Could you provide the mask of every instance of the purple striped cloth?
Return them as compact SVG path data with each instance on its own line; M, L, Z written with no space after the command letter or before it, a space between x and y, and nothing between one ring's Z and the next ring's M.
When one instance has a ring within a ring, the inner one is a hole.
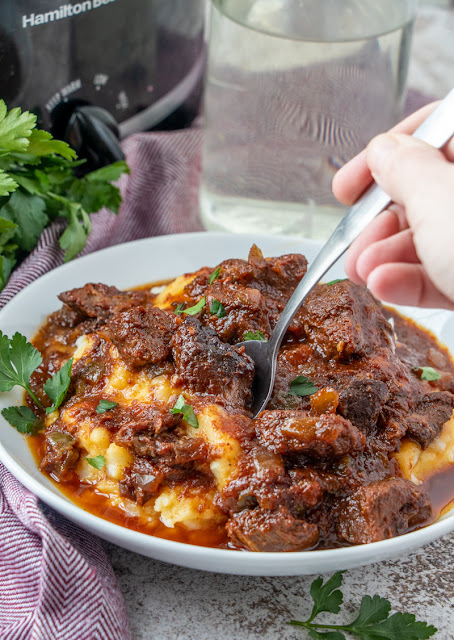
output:
M99 539L75 526L43 505L0 464L0 639L8 640L130 640L130 634L124 603L116 580ZM132 174L119 180L124 202L117 217L105 210L91 217L94 226L83 254L120 243L148 236L201 230L198 214L198 194L201 136L200 130L192 129L180 132L136 134L124 142L124 148ZM16 270L0 296L0 308L27 284L62 263L62 252L57 242L63 226L57 222L44 232L36 248L26 261ZM428 102L426 97L410 92L407 113Z
M74 525L45 506L23 486L0 464L0 640L131 640L126 611L118 583L99 539ZM200 167L200 130L193 129L180 132L136 134L124 142L124 149L132 175L121 178L120 185L123 196L123 204L117 217L106 210L92 216L93 229L84 253L88 253L108 246L148 236L200 230L201 226L198 217L198 186ZM56 223L43 233L38 245L29 257L14 273L0 296L0 308L25 286L62 262L62 252L57 242L63 226Z

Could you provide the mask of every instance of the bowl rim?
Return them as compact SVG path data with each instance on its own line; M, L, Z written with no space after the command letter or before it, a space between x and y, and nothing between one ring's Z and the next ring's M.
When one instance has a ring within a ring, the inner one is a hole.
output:
M421 546L454 530L454 508L426 526L392 538L362 545L354 545L335 548L287 552L249 552L240 550L206 547L162 538L127 528L86 511L59 491L54 484L54 491L43 483L46 478L38 469L37 477L22 468L0 439L0 460L16 479L40 499L73 522L93 532L103 538L144 555L148 555L169 562L173 561L159 557L156 552L163 551L165 556L188 554L192 557L189 562L176 561L180 565L209 570L206 566L198 566L198 560L203 559L205 565L210 559L215 563L218 559L225 565L241 563L245 569L230 571L224 568L220 571L250 575L296 575L301 573L306 562L313 566L319 559L322 566L331 565L356 566L369 563ZM18 292L0 311L0 324L4 313L27 297L31 288L40 287L43 283L78 267L83 263L96 262L109 254L126 253L140 245L144 247L158 243L165 244L174 240L177 235L181 239L209 241L241 238L244 242L269 240L278 244L291 245L293 241L317 249L319 242L302 238L292 239L287 236L261 234L231 234L224 232L195 232L182 234L172 234L135 240L96 251L53 269L35 280ZM280 564L289 564L287 558L291 558L291 564L301 565L295 568L296 573L286 570L284 574L279 571ZM264 563L267 567L263 573L260 569Z

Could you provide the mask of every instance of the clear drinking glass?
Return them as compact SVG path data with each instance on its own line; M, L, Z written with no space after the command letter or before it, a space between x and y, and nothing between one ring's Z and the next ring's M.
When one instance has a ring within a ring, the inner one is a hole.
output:
M401 118L416 0L211 0L210 42L205 99L205 120L201 200L201 216L206 229L239 232L284 233L326 239L346 210L332 196L331 183L336 170L362 149L374 135L387 129Z

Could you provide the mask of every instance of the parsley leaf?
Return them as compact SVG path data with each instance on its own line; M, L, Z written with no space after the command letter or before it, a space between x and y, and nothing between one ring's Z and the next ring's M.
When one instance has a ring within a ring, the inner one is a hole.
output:
M343 572L338 571L324 584L321 576L312 582L310 590L310 594L314 603L311 615L311 619L315 618L320 612L339 613L341 604L343 603L343 596L339 588L342 584Z
M102 455L98 455L92 458L87 457L85 458L88 463L93 467L98 470L104 467L106 463L105 457Z
M127 164L123 161L118 161L109 165L93 171L85 176L85 180L88 182L102 182L100 183L112 182L118 180L123 173L129 173L129 169Z
M30 434L34 432L40 422L39 418L37 417L29 407L25 406L13 407L4 408L1 413L4 418L21 433L26 434Z
M0 290L5 286L8 279L11 273L13 267L15 263L12 259L5 256L0 256Z
M14 237L15 233L15 229L17 229L17 224L10 220L2 217L0 217L0 247L3 248L7 245L10 240Z
M225 308L224 307L220 301L214 298L210 305L210 310L211 314L215 315L219 318L222 318L226 316Z
M258 341L267 342L267 340L264 334L259 330L255 331L249 331L245 332L243 337L244 341L251 341L253 340Z
M74 159L77 157L75 151L65 142L59 140L55 140L49 132L42 130L34 129L29 136L29 143L26 150L27 154L31 154L39 157L57 154L68 160Z
M298 396L308 396L313 394L318 391L318 387L313 384L308 378L303 375L300 375L290 382L290 394Z
M0 196L4 196L15 191L18 187L18 183L6 172L4 170L0 170Z
M170 411L173 415L181 414L187 423L194 428L198 428L199 426L198 420L191 405L186 405L183 395L180 394L178 399L174 406Z
M310 593L314 603L310 617L304 621L291 620L288 624L305 628L308 632L309 637L315 640L346 640L345 632L363 640L426 640L437 632L436 628L424 622L416 621L415 615L407 613L395 613L390 616L391 605L388 600L377 595L371 596L367 595L362 598L358 615L352 623L343 625L325 624L312 621L322 612L338 614L344 598L339 588L342 584L342 576L343 572L339 571L323 584L322 576L312 582ZM329 631L320 631L324 629Z
M21 152L26 151L29 144L29 138L36 123L36 115L28 112L21 112L21 108L15 108L7 112L7 108L4 101L0 99L0 151L8 150L6 151Z
M105 413L105 412L118 406L117 402L105 400L104 399L99 402L99 403L96 408L96 413L99 414Z
M347 278L344 278L340 279L335 279L326 283L327 286L331 286L340 282L347 280Z
M175 309L174 308L174 313L178 315L178 314L182 314L184 310L185 303L179 303Z
M191 307L187 308L183 310L183 313L190 315L195 315L201 311L204 307L206 303L206 298L202 297L196 304Z
M84 247L89 234L91 230L91 223L88 215L82 207L78 204L70 203L69 208L69 222L59 241L61 248L65 250L64 259L64 263L74 258Z
M23 387L35 401L39 407L43 408L41 404L32 391L29 384L29 380L31 375L42 362L42 357L39 351L20 334L16 332L11 340L0 331L0 392L5 392L9 391L16 385Z
M219 277L220 273L220 267L217 267L211 274L209 278L209 283L210 285Z
M71 358L61 367L59 371L54 374L51 378L47 380L43 387L46 394L52 401L52 406L46 409L46 413L49 414L56 410L60 406L64 399L68 390L70 382L71 370L73 359Z
M24 251L30 251L35 247L40 235L48 223L49 219L45 212L45 201L40 197L21 191L17 191L11 195L8 201L0 210L2 216L18 226L14 237Z
M367 640L379 640L383 638L389 640L425 640L437 632L436 628L422 621L416 621L415 615L408 613L395 613L378 624L372 624L361 626L357 626L354 622L349 626L349 630L354 634Z
M420 372L420 379L428 381L437 381L441 376L434 368L430 367L414 367L414 371Z
M391 606L388 600L377 595L372 596L366 595L362 599L358 616L352 624L352 626L359 627L380 622L388 617L391 609Z

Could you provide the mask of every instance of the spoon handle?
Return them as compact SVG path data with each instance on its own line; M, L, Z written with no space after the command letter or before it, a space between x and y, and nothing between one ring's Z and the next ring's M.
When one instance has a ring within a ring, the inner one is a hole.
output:
M391 199L375 182L364 193L357 202L344 216L309 268L288 302L275 327L271 340L274 349L278 349L283 337L293 317L307 296L329 269L343 254L354 240L369 223L391 203ZM437 148L441 148L454 134L454 88L412 135Z

